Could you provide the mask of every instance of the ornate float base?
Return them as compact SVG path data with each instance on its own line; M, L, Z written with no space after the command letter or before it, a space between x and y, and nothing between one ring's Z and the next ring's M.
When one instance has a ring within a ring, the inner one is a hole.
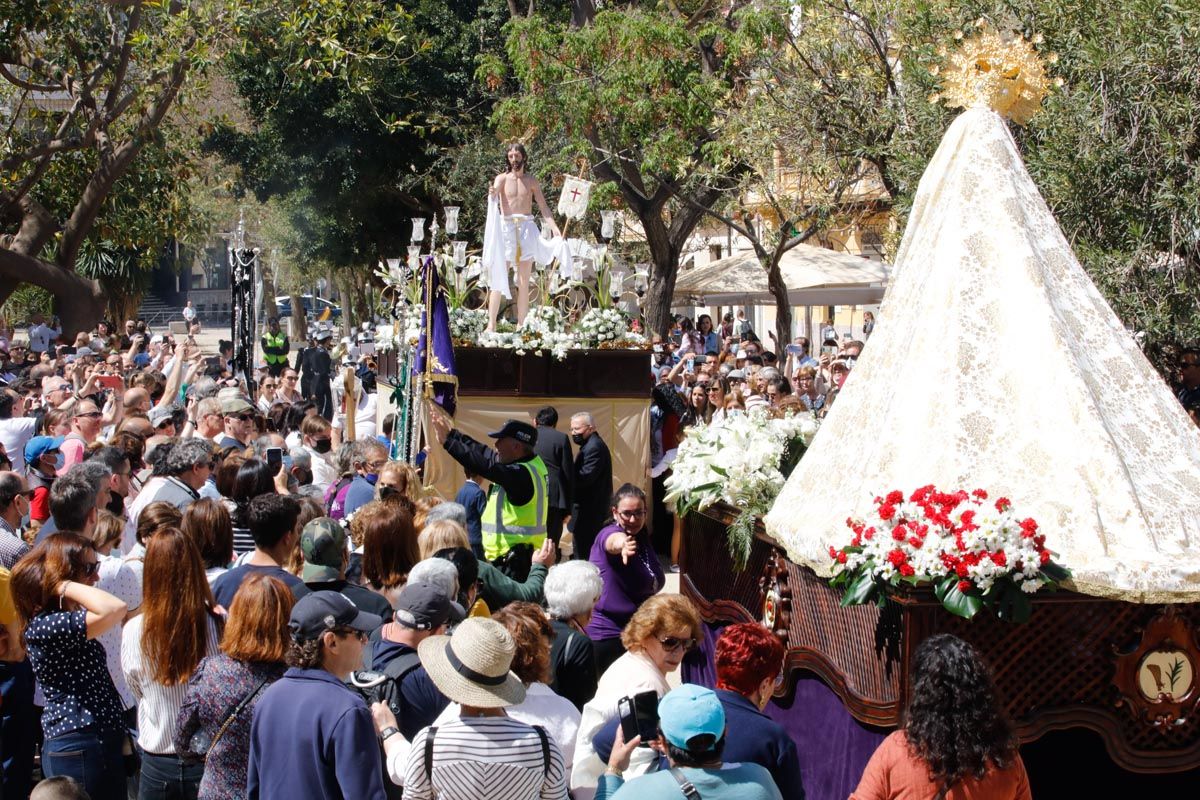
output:
M814 760L813 770L820 775L822 761L834 764L840 775L824 776L820 797L846 797L876 742L898 724L911 681L909 666L917 644L934 633L952 633L975 644L992 666L1000 694L1017 729L1036 792L1048 790L1062 779L1075 796L1085 796L1080 780L1096 780L1099 789L1090 796L1111 796L1115 785L1137 788L1200 785L1200 604L1144 605L1106 600L1063 591L1035 596L1032 620L1022 625L1000 622L985 611L969 622L947 613L929 592L917 591L881 608L874 606L840 607L840 594L809 569L795 564L759 529L746 569L736 573L724 542L735 509L716 508L689 516L684 523L681 591L696 602L712 631L732 622L758 620L771 627L786 645L789 679L776 697L772 713L794 732L815 724L835 733L805 737L812 746L836 748ZM835 697L845 719L837 721L828 703ZM1050 754L1037 741L1057 730L1047 741L1057 742ZM690 674L703 680L704 665L695 665Z
M558 430L566 432L571 414L590 412L602 439L608 444L613 460L614 486L629 481L648 489L649 451L645 444L650 439L649 400L652 385L649 351L624 350L571 350L564 361L554 361L550 355L518 354L511 350L484 348L455 348L455 354L459 383L459 398L456 428L481 441L487 441L487 434L500 428L507 418L527 419L542 406L554 406L559 414ZM444 497L453 498L464 480L462 470L436 443L432 443L425 477Z

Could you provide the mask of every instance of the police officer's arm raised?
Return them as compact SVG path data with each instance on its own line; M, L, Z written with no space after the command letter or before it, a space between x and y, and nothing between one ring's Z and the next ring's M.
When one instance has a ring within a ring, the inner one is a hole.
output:
M534 486L529 471L520 465L518 460L504 462L497 451L454 429L452 420L440 407L430 404L430 411L433 433L452 458L472 472L482 476L502 487L507 494L510 502L516 505L528 503L534 497Z

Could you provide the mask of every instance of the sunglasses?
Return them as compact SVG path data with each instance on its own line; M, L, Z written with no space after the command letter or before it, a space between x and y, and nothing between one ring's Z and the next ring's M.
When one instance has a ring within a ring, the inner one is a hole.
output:
M100 563L97 561L90 561L85 563L84 568L84 574L88 577L94 577L98 574L100 567Z
M684 639L676 637L666 637L658 639L660 643L667 652L675 652L681 648L688 652L696 646L697 640L693 638Z
M235 418L243 422L251 422L256 418L253 414L246 413L248 414L240 414L235 416Z

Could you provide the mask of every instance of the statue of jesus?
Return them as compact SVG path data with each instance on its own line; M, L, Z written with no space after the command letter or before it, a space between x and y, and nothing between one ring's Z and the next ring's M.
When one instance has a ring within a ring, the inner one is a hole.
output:
M562 236L552 216L538 181L527 173L528 159L524 145L514 142L506 151L507 170L497 176L489 189L489 197L498 200L505 262L515 265L517 276L517 325L523 324L528 312L532 265L535 258L539 263L548 264L553 258L553 253L541 237L532 215L532 203L536 200L544 224L555 237ZM490 287L488 309L488 331L495 330L502 294L509 297L506 273L502 289L494 281Z

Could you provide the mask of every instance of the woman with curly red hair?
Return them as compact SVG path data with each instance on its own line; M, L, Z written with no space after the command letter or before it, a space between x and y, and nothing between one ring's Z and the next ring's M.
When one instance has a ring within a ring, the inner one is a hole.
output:
M851 800L884 800L890 798L917 797L947 800L1030 800L1031 792L1027 774L1019 754L1017 740L998 700L989 668L972 645L950 634L940 634L922 641L914 657L914 682L902 729L885 738L872 757Z
M725 712L728 729L738 734L727 738L723 757L727 762L758 763L770 772L784 800L801 800L805 797L797 751L793 741L784 728L762 713L783 674L784 645L769 631L755 622L727 626L717 639L715 657L717 695Z

